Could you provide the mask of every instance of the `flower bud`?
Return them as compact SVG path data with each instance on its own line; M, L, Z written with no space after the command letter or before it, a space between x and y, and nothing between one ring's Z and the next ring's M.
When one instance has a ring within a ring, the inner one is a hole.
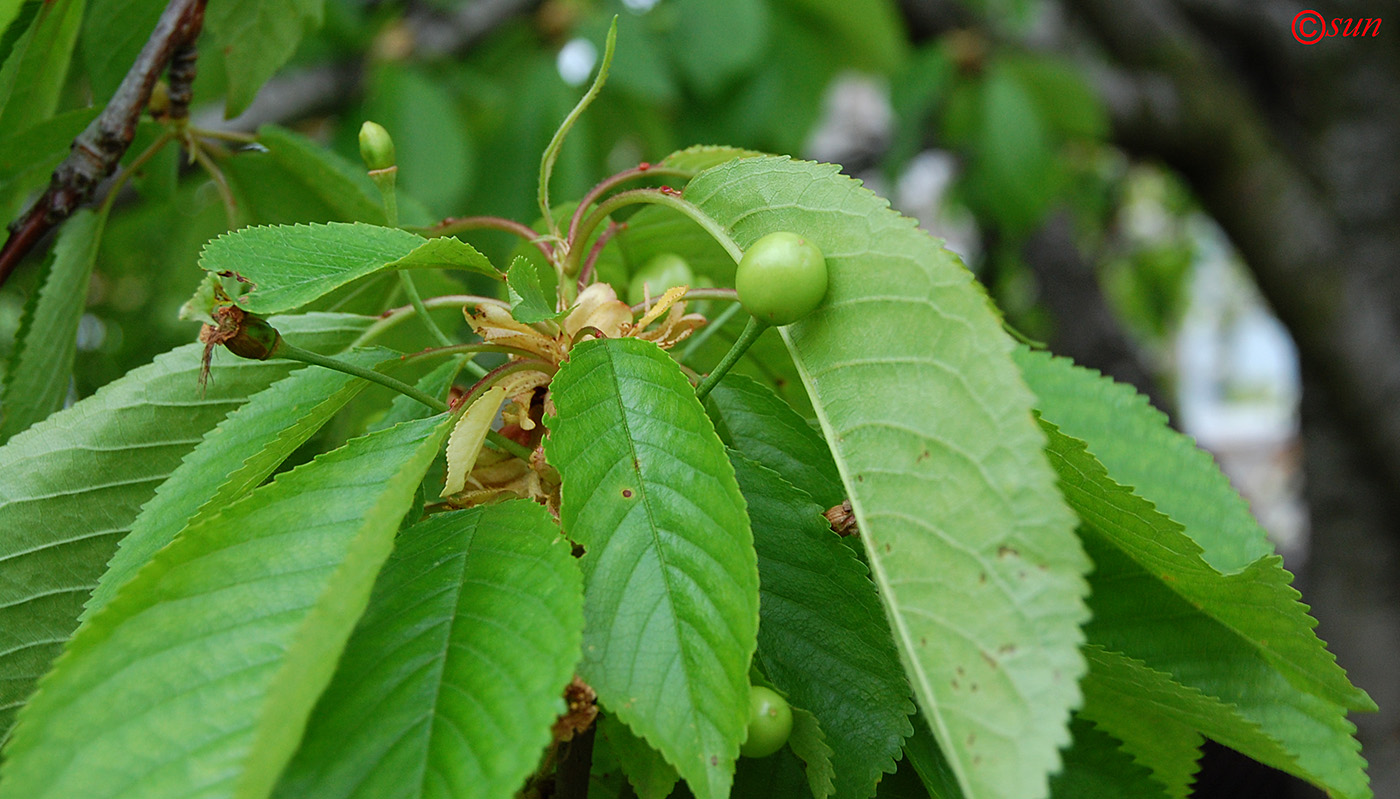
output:
M372 121L365 121L359 132L359 143L361 156L368 169L374 171L387 169L395 165L395 150L392 138L384 127Z

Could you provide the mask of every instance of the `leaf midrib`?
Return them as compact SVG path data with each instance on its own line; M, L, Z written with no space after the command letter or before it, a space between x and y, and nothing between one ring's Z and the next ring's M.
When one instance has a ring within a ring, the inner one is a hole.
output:
M623 403L621 392L608 392L616 404L622 429L632 464L632 472L636 475L639 500L646 513L653 547L657 557L665 590L666 606L672 621L671 630L678 630L681 623L677 616L672 598L673 589L669 565L658 532L658 528L649 498L649 492L641 473L640 456L628 422L628 407ZM702 706L696 702L689 659L690 651L683 636L674 635L681 658L689 707L697 709ZM611 348L604 347L613 384L619 384L618 373L614 360L615 356ZM704 742L697 723L696 730L696 742L699 748L703 748ZM698 713L692 717L699 722Z

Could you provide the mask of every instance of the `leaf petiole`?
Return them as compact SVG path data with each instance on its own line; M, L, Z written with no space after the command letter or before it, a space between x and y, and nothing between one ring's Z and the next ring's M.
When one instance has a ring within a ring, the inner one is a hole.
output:
M577 242L587 241L595 229L616 210L634 204L653 204L668 207L681 213L694 221L719 244L720 244L737 264L743 258L743 251L722 226L696 206L683 198L674 190L643 188L620 192L599 204L579 225ZM564 267L565 275L578 274L580 265L578 248L571 244Z

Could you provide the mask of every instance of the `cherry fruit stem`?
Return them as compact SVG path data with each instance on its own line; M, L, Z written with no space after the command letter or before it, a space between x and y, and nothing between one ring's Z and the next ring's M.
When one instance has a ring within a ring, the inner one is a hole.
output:
M750 317L745 327L738 338L716 367L705 378L696 389L696 397L702 401L765 330L767 326L755 317Z

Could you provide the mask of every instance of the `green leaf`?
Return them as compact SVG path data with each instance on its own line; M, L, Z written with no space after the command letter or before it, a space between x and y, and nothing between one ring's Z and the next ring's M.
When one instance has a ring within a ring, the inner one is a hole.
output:
M1160 574L1147 570L1111 544L1089 534L1084 543L1096 566L1090 581L1095 590L1089 603L1095 617L1085 628L1088 641L1145 661L1147 665L1232 707L1240 717L1255 722L1290 753L1291 763L1268 763L1328 789L1335 796L1359 799L1370 796L1353 724L1347 721L1344 708L1304 690L1279 671L1262 653L1234 631L1170 589ZM1246 602L1257 601L1257 591L1250 591L1254 596L1241 598Z
M1064 753L1064 769L1051 778L1051 796L1057 799L1120 799L1125 796L1137 799L1149 799L1166 796L1162 786L1152 780L1149 770L1135 762L1130 754L1121 748L1121 742L1081 717L1076 717L1069 726L1075 743Z
M1317 622L1309 616L1278 555L1265 556L1240 572L1224 576L1201 559L1202 550L1177 523L1157 511L1152 504L1114 482L1081 441L1062 434L1054 425L1042 422L1049 442L1046 452L1059 477L1062 494L1084 523L1085 534L1098 536L1094 546L1111 545L1154 576L1162 586L1216 622L1241 643L1254 650L1294 684L1331 702L1354 710L1373 711L1377 708L1364 692L1350 684L1344 672L1313 631Z
M733 285L736 266L734 259L711 237L693 221L672 209L660 206L645 206L627 219L627 225L615 239L634 272L657 255L674 253L685 259L695 275L709 278L719 284Z
M696 145L674 152L662 159L659 165L675 169L686 170L697 173L738 158L762 156L762 152L743 148L713 145Z
M994 61L980 87L977 129L968 147L972 150L967 176L967 192L975 210L983 210L993 216L999 224L1015 234L1030 233L1055 197L1055 162L1044 119L1032 96L1013 72Z
M1156 780L1167 787L1169 796L1184 798L1189 794L1191 780L1196 771L1202 734L1276 768L1284 768L1293 760L1281 745L1227 704L1196 689L1182 685L1165 673L1151 668L1141 661L1091 644L1083 649L1091 669L1082 684L1085 700L1081 715L1124 742L1124 747L1139 762L1151 769Z
M1031 96L1053 132L1063 137L1104 138L1109 130L1109 121L1102 103L1083 70L1068 62L1037 55L1006 54L999 56L1002 67L1012 73Z
M548 511L528 500L433 515L400 534L394 553L376 583L369 607L347 646L336 675L317 706L300 749L275 793L286 797L510 799L539 762L541 751L551 740L550 726L564 709L561 697L579 657L582 623L582 590L579 572Z
M624 774L640 799L665 799L670 796L679 778L675 770L658 752L632 733L630 729L611 713L604 713L597 721L598 732L605 737Z
M236 273L253 285L250 291L237 299L240 306L255 313L273 313L301 307L341 286L384 269L420 268L430 266L485 272L490 268L482 255L468 245L451 238L425 239L407 231L358 223L333 223L309 225L273 226L247 228L221 236L205 245L200 261L201 268L214 273Z
M10 134L21 132L50 118L57 108L61 92L64 86L84 9L84 0L48 0L41 4L31 26L18 40L0 68L0 130Z
M362 165L353 162L291 130L270 124L258 127L258 143L265 147L278 166L288 175L314 194L336 213L341 221L360 221L378 224L385 224L384 210L378 192Z
M368 432L385 429L401 422L423 418L432 414L433 410L416 399L402 394L395 395L383 417L369 426ZM450 358L417 381L415 387L431 396L445 400L453 383L468 359L464 358Z
M26 130L12 135L0 141L0 217L14 219L31 193L47 183L53 170L68 154L73 140L97 114L96 109L80 109L57 115Z
M809 494L825 509L840 504L846 496L838 471L825 441L803 418L769 388L746 376L729 373L711 392L704 404L722 440L729 446L782 476L784 480Z
M545 452L564 480L560 518L567 535L586 549L579 562L585 575L585 639L580 673L605 705L667 758L699 799L724 799L729 792L735 761L748 721L748 671L758 624L758 573L744 504L723 447L681 369L657 346L633 338L590 341L575 347L550 386L557 415L549 418Z
M507 278L512 317L523 324L532 324L557 319L567 314L568 310L560 311L556 310L556 304L546 289L540 273L543 268L547 268L529 259L517 256L510 267Z
M22 6L26 4L26 0L0 0L0 37L7 33L7 29L20 13ZM6 51L0 46L0 60L5 59Z
M202 345L191 344L169 352L11 439L0 451L0 535L0 722L0 737L75 627L84 602L143 505L207 431L254 394L289 374L296 364L279 360L260 362L241 359L222 351L215 351L207 391L198 386ZM273 320L288 341L323 353L341 349L373 322L372 318L318 314Z
M774 799L778 797L799 797L805 799L810 784L800 759L787 747L765 758L740 758L730 799Z
M205 14L205 27L218 43L227 75L228 91L225 116L232 119L246 110L264 83L291 58L305 33L321 25L323 13L323 0L222 0L209 7Z
M852 502L872 569L914 691L968 799L1045 796L1047 774L1058 768L1070 708L1079 702L1077 682L1085 667L1078 649L1083 633L1086 560L1042 452L1044 437L1030 416L1031 399L1009 358L1012 345L968 272L936 242L833 166L755 157L719 166L692 179L684 195L728 230L742 248L768 233L789 229L809 238L825 252L831 278L827 299L810 317L781 330L793 353Z
M495 278L501 278L500 274L485 256L470 245L455 238L450 236L428 239L421 243L406 255L386 265L390 269L418 269L422 268L443 269L457 269L469 271Z
M4 391L0 396L0 443L60 409L67 395L72 374L79 321L85 309L91 275L107 216L82 208L63 224L44 275L42 285L28 304L16 338L16 348L5 377Z
M265 797L293 752L317 697L329 681L422 476L446 433L452 417L444 414L359 438L279 477L192 528L167 547L81 629L21 714L0 775L8 791L28 797Z
M93 93L98 101L105 101L112 96L155 28L166 4L149 0L89 0L87 13L81 29L80 49Z
M1080 442L1043 422L1049 441L1047 452L1068 504L1080 515L1086 548L1097 563L1091 583L1104 586L1089 600L1096 616L1086 629L1092 641L1144 659L1148 664L1233 706L1231 713L1258 723L1262 730L1293 753L1290 764L1272 764L1343 795L1358 796L1365 791L1364 765L1343 708L1375 709L1366 694L1353 686L1313 631L1314 625L1276 554L1261 559L1240 572L1222 576L1201 559L1201 550L1174 521L1156 511L1152 504L1114 482Z
M826 799L834 794L835 788L835 753L830 746L815 715L805 709L792 707L793 726L787 745L802 763L813 799Z
M258 393L227 417L201 441L159 487L132 524L131 531L121 541L84 610L81 619L86 620L102 608L159 551L185 529L222 510L261 484L283 461L369 383L341 372L317 367L305 367ZM340 358L368 369L382 363L398 365L399 355L383 348L351 352Z
M1047 353L1019 347L1013 356L1037 398L1036 409L1064 433L1087 443L1089 451L1105 466L1110 476L1183 526L1202 549L1204 561L1223 573L1238 571L1274 551L1265 534L1209 454L1197 448L1190 439L1170 429L1166 418L1131 388Z
M926 718L921 712L914 721L914 733L904 742L904 758L918 777L931 799L962 799L963 794L952 768L935 741Z
M763 55L768 38L769 16L767 3L748 0L678 0L672 5L677 18L669 50L680 71L690 85L703 95L712 96L732 80L740 76Z
M834 751L834 795L840 799L868 799L883 774L894 772L903 739L912 732L908 717L915 710L875 588L864 566L830 529L820 506L773 471L731 450L736 477L748 505L760 575L760 622L756 660L772 683L786 694L793 706L810 709Z
M867 72L888 73L898 68L908 54L910 36L904 29L897 6L878 0L779 0L779 4L790 7L793 16L818 29L818 33L834 51L839 51L842 65Z

